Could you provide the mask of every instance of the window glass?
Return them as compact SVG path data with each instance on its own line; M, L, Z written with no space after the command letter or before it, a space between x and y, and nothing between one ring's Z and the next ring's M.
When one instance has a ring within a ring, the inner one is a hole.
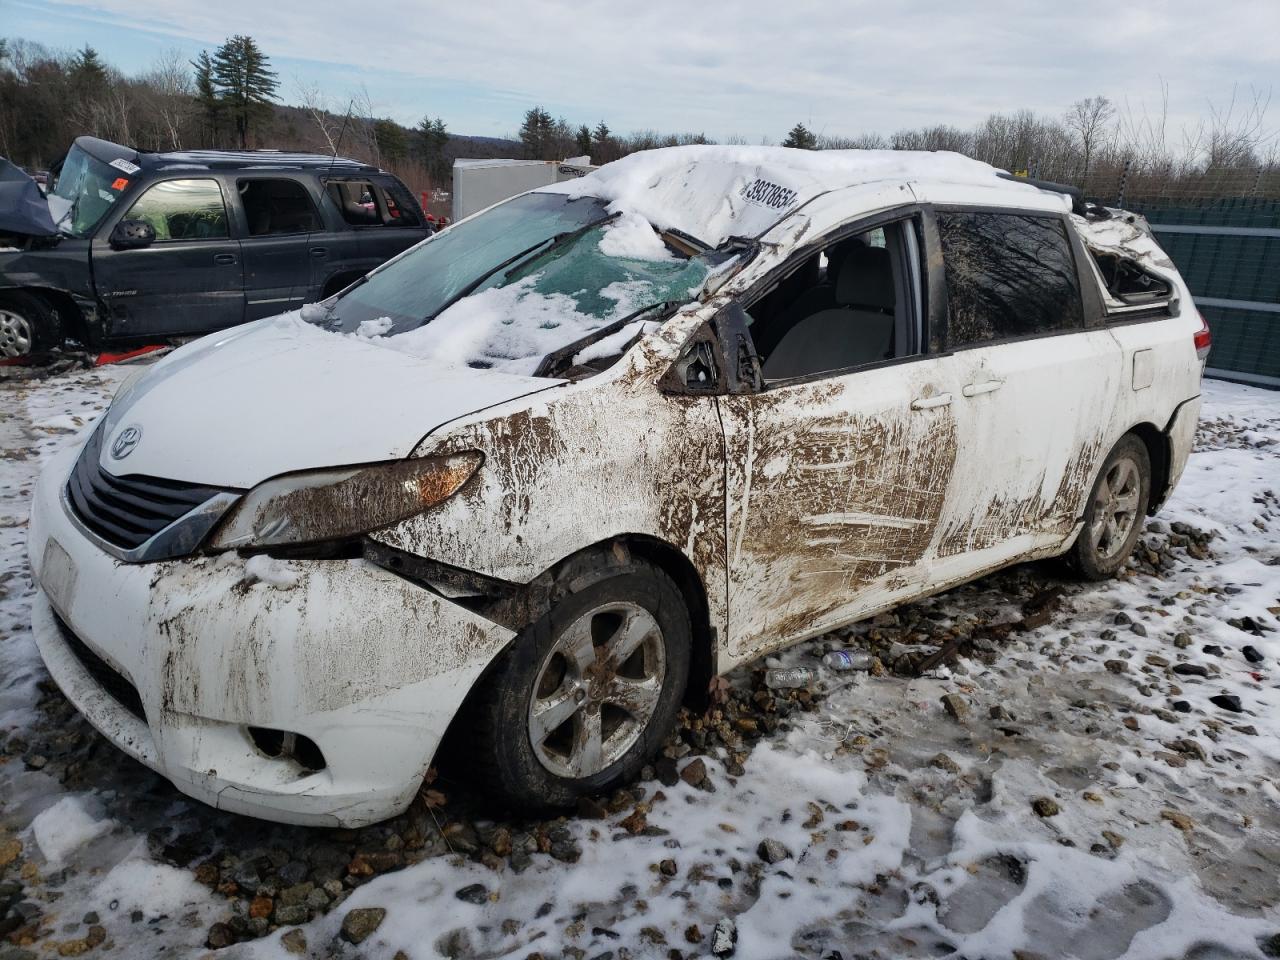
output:
M392 182L378 184L378 189L387 212L387 224L393 226L420 226L419 216L414 212L414 205L407 191L397 183Z
M1133 260L1113 254L1091 251L1092 256L1102 275L1108 291L1113 298L1127 304L1153 304L1170 299L1171 288L1168 282L1150 273Z
M1077 273L1065 225L1060 218L1015 214L964 212L945 212L937 216L944 261L948 297L947 342L952 348L1010 338L1083 328L1083 314Z
M750 308L752 337L767 381L788 380L820 373L846 369L913 355L918 349L918 259L913 263L911 221L900 221L837 240L800 265Z
M313 203L305 187L293 179L250 179L238 181L238 190L245 214L250 236L304 233L323 229Z
M226 212L220 189L216 181L208 179L184 179L163 181L152 186L135 202L126 215L126 219L144 220L153 227L158 241L224 239L229 236Z
M119 195L129 184L129 177L121 175L122 171L92 157L77 146L73 146L68 153L48 199L52 218L61 233L78 238L88 237L105 216Z
M326 190L347 224L354 226L377 226L383 223L374 192L374 185L368 181L354 180L328 181Z

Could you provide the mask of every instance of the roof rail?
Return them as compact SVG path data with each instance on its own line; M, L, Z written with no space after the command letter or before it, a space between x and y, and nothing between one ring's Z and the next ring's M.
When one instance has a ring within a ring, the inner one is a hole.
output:
M1033 178L1016 176L1004 171L997 171L998 177L1018 183L1024 183L1042 190L1063 194L1070 198L1073 212L1081 216L1088 216L1088 209L1081 189L1073 186Z

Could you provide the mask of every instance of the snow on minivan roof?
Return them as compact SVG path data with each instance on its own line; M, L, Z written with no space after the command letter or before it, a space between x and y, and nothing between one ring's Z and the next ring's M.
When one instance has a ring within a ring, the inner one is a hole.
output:
M925 181L971 184L1010 190L1025 190L1027 186L999 177L995 167L950 151L836 150L813 151L779 147L688 145L637 152L582 177L541 188L537 191L598 197L609 202L611 211L636 212L661 229L678 229L715 247L730 236L758 236L815 196L831 190L878 181Z

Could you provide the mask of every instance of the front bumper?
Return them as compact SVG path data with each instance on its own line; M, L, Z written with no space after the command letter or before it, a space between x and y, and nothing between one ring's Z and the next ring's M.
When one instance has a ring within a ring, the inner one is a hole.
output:
M243 561L233 554L142 564L120 563L89 540L67 513L60 493L78 452L71 450L46 464L34 492L28 547L37 593L33 606L33 635L54 681L93 725L120 749L173 782L182 792L221 809L297 824L353 827L402 812L412 799L449 723L482 670L513 637L513 632L362 560L276 562L297 580L293 587L280 588L247 578ZM301 733L319 745L327 766L315 772L258 751L246 731L249 726ZM130 711L119 692L135 690L146 720ZM125 687L102 682L105 668Z

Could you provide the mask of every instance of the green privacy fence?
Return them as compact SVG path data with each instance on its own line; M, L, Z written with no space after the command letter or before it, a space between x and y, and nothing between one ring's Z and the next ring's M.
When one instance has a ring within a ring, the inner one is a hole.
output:
M1246 196L1206 198L1146 199L1136 197L1124 200L1124 207L1146 216L1159 241L1178 267L1213 332L1213 345L1208 364L1207 375L1280 388L1280 200Z

